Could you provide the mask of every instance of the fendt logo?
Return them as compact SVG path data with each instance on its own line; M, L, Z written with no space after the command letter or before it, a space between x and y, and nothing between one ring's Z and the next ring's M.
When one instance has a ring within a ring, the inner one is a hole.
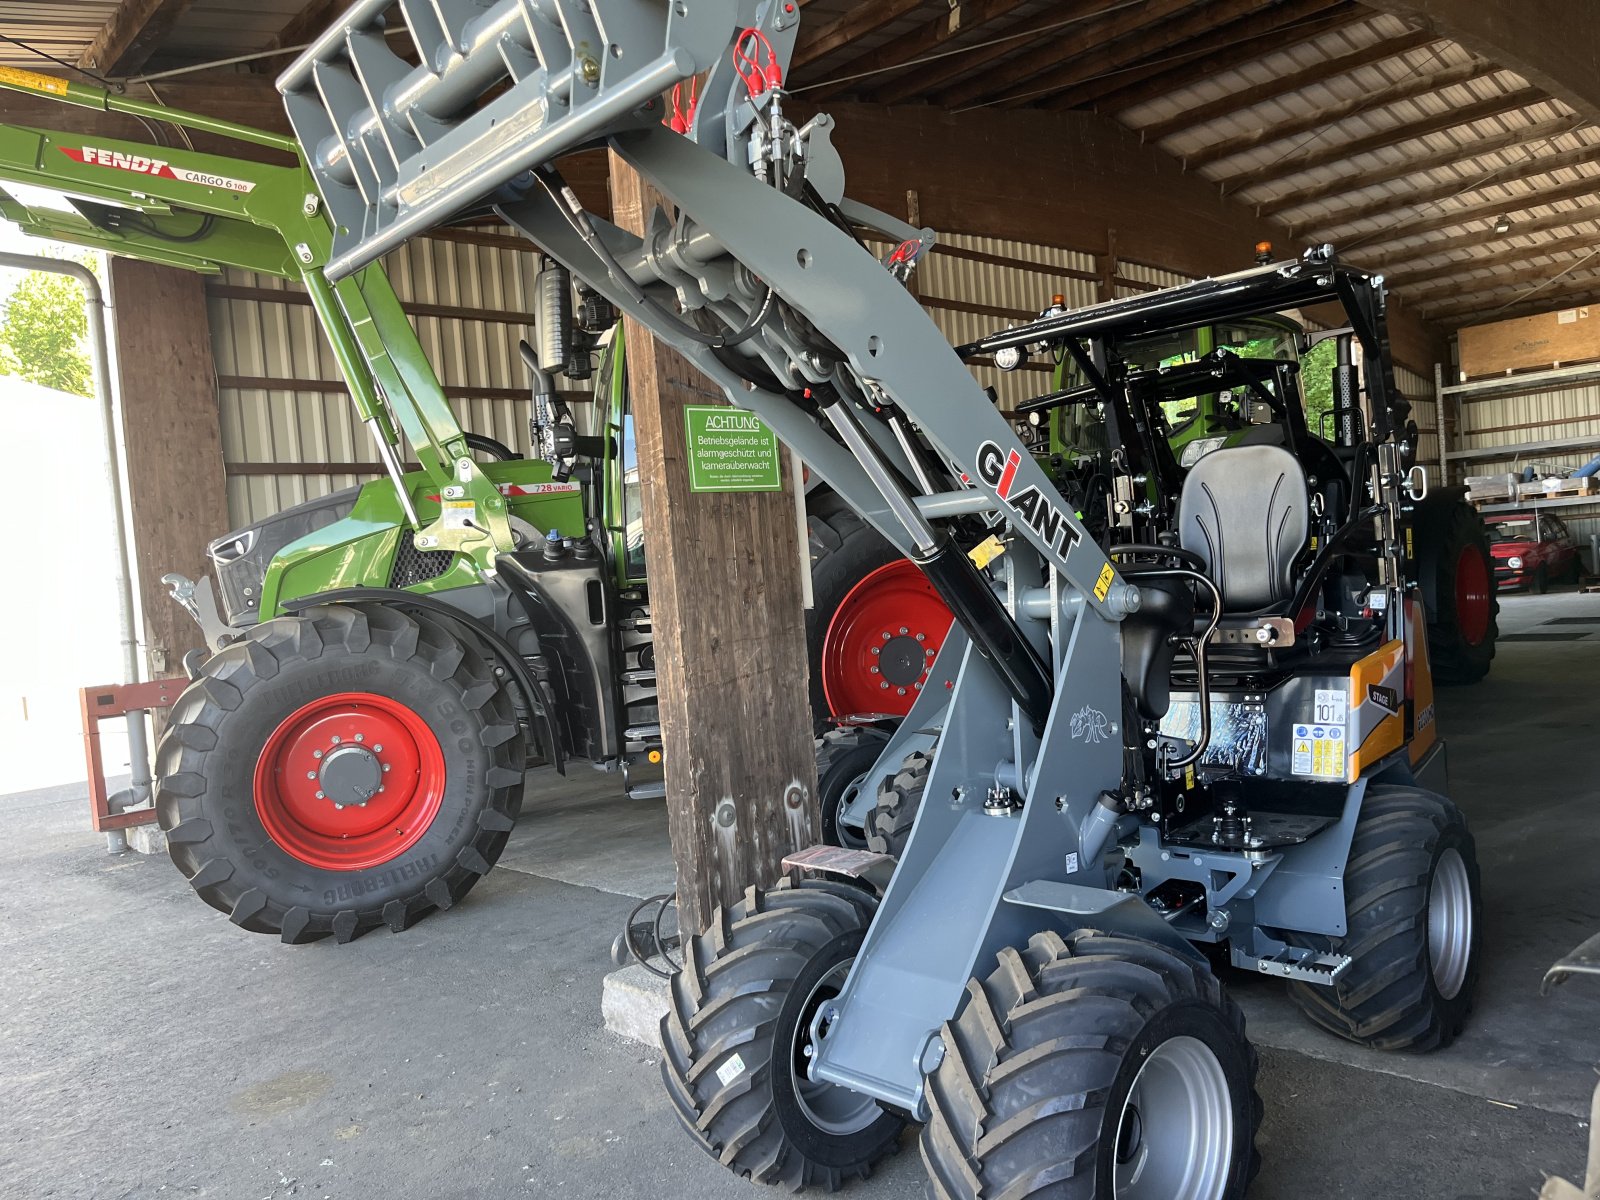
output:
M255 182L174 166L169 161L92 146L77 148L62 147L62 152L74 161L86 165L112 168L149 176L175 179L184 182L246 194L254 190Z
M994 443L985 441L978 447L976 463L978 475L1050 545L1063 556L1082 539L1078 529L1048 496L1030 484L1017 491L1015 485L1022 457L1015 449L1006 454Z

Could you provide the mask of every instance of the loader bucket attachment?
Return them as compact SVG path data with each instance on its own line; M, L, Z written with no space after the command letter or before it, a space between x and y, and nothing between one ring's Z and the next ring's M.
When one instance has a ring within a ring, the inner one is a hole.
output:
M515 195L519 175L618 131L661 120L663 92L722 60L742 20L754 20L757 5L747 0L359 0L277 80L288 114L336 226L334 249L326 274L334 280L347 276L410 238L499 196ZM421 63L413 66L396 52L408 39ZM385 25L389 10L398 10L404 29Z

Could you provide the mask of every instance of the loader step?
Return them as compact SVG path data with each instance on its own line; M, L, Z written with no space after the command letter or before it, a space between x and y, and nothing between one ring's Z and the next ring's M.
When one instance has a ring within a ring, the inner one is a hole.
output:
M651 724L625 728L624 735L625 740L629 742L646 742L659 743L661 735L660 724Z
M621 672L620 677L623 683L638 686L656 686L656 672L652 669L633 669Z
M617 623L620 630L644 633L652 632L651 617L631 617L620 619Z
M1351 956L1289 948L1254 960L1258 972L1301 982L1323 985L1332 985L1353 961Z
M630 799L660 799L666 795L666 786L663 780L633 785L627 788L625 794Z

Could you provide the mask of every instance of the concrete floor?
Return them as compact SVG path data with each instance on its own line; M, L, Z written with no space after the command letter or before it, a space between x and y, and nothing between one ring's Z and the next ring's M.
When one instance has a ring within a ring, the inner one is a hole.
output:
M636 897L672 886L661 806L620 799L610 778L577 776L558 798L552 777L535 779L529 802L540 815L520 826L499 867L462 906L403 935L291 948L243 933L196 900L167 861L107 856L85 822L81 788L57 788L0 797L0 1197L131 1198L193 1196L244 1200L565 1196L613 1199L762 1196L700 1154L676 1126L658 1084L654 1053L602 1029L598 1002L609 942ZM1246 976L1230 978L1263 1056L1263 1166L1252 1200L1532 1197L1546 1173L1581 1175L1587 1105L1600 1052L1600 989L1578 982L1543 1000L1537 986L1545 966L1600 926L1600 823L1590 694L1600 676L1600 595L1507 598L1501 624L1507 633L1594 632L1574 642L1507 641L1487 683L1441 696L1441 719L1452 742L1453 790L1474 824L1484 875L1489 947L1477 1014L1459 1044L1433 1057L1384 1056L1355 1049L1301 1025L1276 985ZM908 1200L922 1195L922 1173L910 1137L904 1152L855 1195ZM1544 620L1593 617L1594 625L1543 626Z

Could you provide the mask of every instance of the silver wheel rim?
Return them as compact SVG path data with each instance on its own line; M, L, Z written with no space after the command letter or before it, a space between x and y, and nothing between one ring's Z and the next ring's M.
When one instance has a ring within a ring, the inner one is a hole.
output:
M1226 1076L1214 1052L1203 1041L1187 1036L1166 1040L1150 1054L1136 1077L1119 1116L1114 1154L1114 1197L1118 1200L1222 1200L1228 1186L1234 1140L1234 1108Z
M811 1080L807 1074L811 1053L810 1024L819 1006L840 993L853 960L845 960L828 971L811 990L800 1010L800 1018L795 1032L792 1075L794 1094L801 1110L814 1127L832 1136L848 1136L866 1128L881 1116L881 1108L871 1097L836 1084Z
M1436 989L1445 1000L1455 999L1464 986L1470 963L1473 933L1473 917L1469 874L1459 851L1452 847L1442 852L1436 864L1430 887L1428 906L1428 934L1430 963Z
M857 796L866 777L865 771L850 782L842 789L833 816L834 832L841 847L855 849L866 849L868 844L865 827L852 827L845 825L843 819L845 812Z

